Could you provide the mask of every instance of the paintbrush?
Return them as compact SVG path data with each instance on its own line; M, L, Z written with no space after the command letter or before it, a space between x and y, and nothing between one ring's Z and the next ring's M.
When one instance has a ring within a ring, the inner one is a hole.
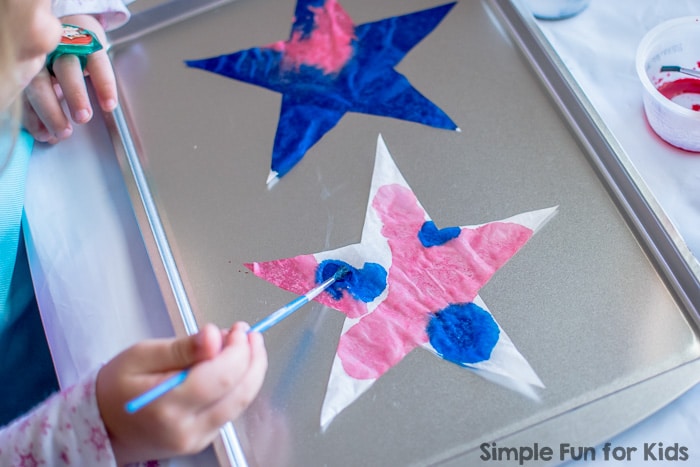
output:
M264 332L296 311L327 289L334 283L346 275L349 271L348 267L342 266L329 278L303 295L293 300L269 315L252 326L247 332ZM178 386L183 383L187 376L189 369L185 369L160 383L156 386L126 403L125 408L128 413L134 413Z
M677 72L689 75L700 79L700 71L682 67L678 66L662 66L660 70L662 72Z

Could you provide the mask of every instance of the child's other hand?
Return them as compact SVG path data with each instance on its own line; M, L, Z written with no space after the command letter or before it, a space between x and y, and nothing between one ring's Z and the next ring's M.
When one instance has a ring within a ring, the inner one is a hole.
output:
M205 326L198 334L184 338L151 340L136 344L120 354L103 367L98 374L96 392L99 410L110 437L115 456L119 464L200 452L215 439L221 426L239 416L255 398L262 384L267 367L267 356L262 336L258 333L245 334L249 326L238 322L230 331L222 331L212 325ZM190 368L187 378L181 385L135 413L130 414L125 411L125 403L185 368Z
M107 112L111 111L117 106L117 91L113 68L105 48L88 56L86 68L84 73L76 56L64 55L56 59L53 68L56 77L51 77L47 69L43 68L24 91L24 100L23 125L38 141L56 143L69 137L73 130L71 121L80 124L86 123L92 118L93 108L89 99L85 82L85 75L89 74L101 109ZM104 46L106 39L104 29L97 19L89 15L75 15L61 18L63 23L76 25L92 31ZM66 101L70 114L70 118L65 114L61 105L62 98Z

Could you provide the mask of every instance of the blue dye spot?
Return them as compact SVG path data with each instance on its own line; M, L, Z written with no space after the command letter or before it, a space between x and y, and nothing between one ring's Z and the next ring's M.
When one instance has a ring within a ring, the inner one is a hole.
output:
M459 365L488 360L499 338L500 330L490 313L471 302L466 304L452 304L444 309L437 312L431 317L426 329L431 344L441 357Z
M426 247L438 246L443 244L454 238L458 237L461 231L461 227L451 227L440 229L437 228L433 221L426 221L421 228L418 234L418 237L422 244Z
M372 301L381 294L386 287L386 282L387 272L381 265L374 263L365 263L361 269L357 269L345 262L338 260L323 260L316 269L316 282L320 283L333 276L337 270L344 266L350 271L339 279L326 290L336 300L341 300L344 289L354 298L363 302L367 303Z

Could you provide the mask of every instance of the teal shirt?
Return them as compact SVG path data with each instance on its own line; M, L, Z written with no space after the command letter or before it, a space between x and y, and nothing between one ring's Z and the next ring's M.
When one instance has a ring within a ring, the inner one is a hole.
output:
M30 154L33 147L33 138L23 130L17 137L13 148L10 136L0 135L0 190L0 338L5 339L4 331L16 321L21 310L28 303L27 290L20 290L20 294L11 293L11 285L16 263L19 244L21 223L24 203L25 185ZM12 148L12 154L8 153Z
M34 141L28 133L23 131L17 136L13 148L10 136L0 133L0 377L4 382L0 387L0 425L5 424L25 412L58 388L56 378L37 306L21 229L28 164Z

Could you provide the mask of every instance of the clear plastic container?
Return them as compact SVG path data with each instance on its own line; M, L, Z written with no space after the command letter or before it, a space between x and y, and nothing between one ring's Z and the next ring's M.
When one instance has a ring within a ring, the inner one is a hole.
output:
M700 67L700 16L688 16L667 21L656 26L646 34L638 46L636 58L636 68L643 87L643 100L645 112L650 125L659 136L670 144L689 151L700 152L700 79L678 71L661 71L662 67L681 67L685 69L697 71ZM677 88L672 92L666 92L671 87Z

